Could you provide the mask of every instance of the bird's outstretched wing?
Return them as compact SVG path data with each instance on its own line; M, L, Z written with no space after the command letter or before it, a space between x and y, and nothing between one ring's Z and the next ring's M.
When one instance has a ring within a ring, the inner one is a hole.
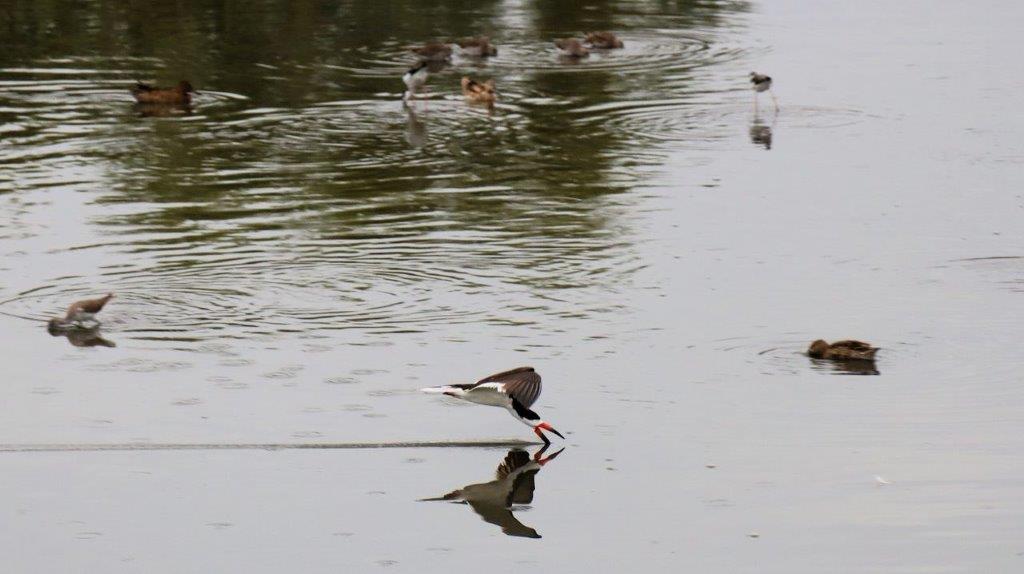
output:
M502 461L498 466L495 473L497 481L503 479L532 461L528 452L524 450L516 448L510 450Z
M499 383L504 384L507 393L525 407L530 407L540 395L542 388L540 375L531 367L522 367L492 375L478 381L477 385L488 383Z

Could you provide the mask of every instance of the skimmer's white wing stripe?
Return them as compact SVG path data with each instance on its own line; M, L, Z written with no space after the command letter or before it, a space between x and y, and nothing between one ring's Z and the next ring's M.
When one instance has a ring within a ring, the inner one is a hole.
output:
M479 381L478 385L497 383L504 385L504 391L525 407L529 408L538 398L542 390L541 377L532 367L523 367L492 375Z

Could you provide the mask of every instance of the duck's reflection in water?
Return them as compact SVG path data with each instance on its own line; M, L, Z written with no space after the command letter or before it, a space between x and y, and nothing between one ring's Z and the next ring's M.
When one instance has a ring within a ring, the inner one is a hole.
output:
M876 362L872 360L832 360L811 358L812 366L815 370L830 371L834 374L841 375L880 375L880 371L877 369Z
M50 335L55 337L60 336L66 337L69 343L76 347L92 347L96 346L111 347L117 347L114 342L102 337L98 326L90 328L64 328L64 329L49 327L48 331Z
M775 121L775 116L773 116L771 125L765 123L756 113L749 128L750 142L757 146L763 146L766 150L770 150L772 146L773 134L773 128Z
M171 117L192 115L193 110L190 104L167 104L145 103L136 103L133 108L139 117Z
M527 451L520 449L511 449L497 467L495 480L483 483L471 484L437 498L423 499L427 501L447 501L468 504L484 521L499 526L504 534L511 536L534 538L541 538L540 534L533 528L521 523L513 514L518 505L529 505L532 501L535 488L535 478L545 464L551 461L562 452L564 448L545 458L544 454L549 446L544 446L531 457Z

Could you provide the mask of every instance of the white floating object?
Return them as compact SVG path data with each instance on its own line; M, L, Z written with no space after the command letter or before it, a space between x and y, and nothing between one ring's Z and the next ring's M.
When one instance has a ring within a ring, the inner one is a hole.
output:
M878 475L877 475L874 477L877 484L877 485L882 486L891 484L892 483L886 480L882 477Z

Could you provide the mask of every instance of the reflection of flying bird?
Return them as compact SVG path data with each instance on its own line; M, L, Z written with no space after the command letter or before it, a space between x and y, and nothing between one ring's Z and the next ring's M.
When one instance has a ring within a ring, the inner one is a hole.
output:
M763 92L768 91L772 99L776 111L778 111L778 104L773 92L770 91L773 82L771 77L766 75L755 72L750 72L749 76L752 87L755 93L755 111L757 108L758 98L758 94Z
M525 424L532 427L534 431L546 444L550 444L549 439L540 431L547 430L564 439L564 436L543 420L529 408L541 394L541 376L531 367L521 367L512 370L489 376L475 383L446 385L421 389L425 392L443 394L475 403L506 408L513 416Z
M554 459L564 448L547 457L542 457L546 445L532 457L526 451L519 449L511 449L497 468L495 480L485 483L471 484L440 497L424 499L428 501L440 501L463 502L469 505L484 521L500 526L503 533L512 536L532 538L541 538L540 534L534 529L521 523L512 513L514 505L524 505L532 503L535 486L535 477L546 463Z
M96 322L95 315L101 311L110 299L114 296L113 293L109 293L101 298L82 300L72 303L68 308L63 318L57 317L52 318L48 323L48 329L51 333L57 330L57 332L74 327L82 327L84 323Z

